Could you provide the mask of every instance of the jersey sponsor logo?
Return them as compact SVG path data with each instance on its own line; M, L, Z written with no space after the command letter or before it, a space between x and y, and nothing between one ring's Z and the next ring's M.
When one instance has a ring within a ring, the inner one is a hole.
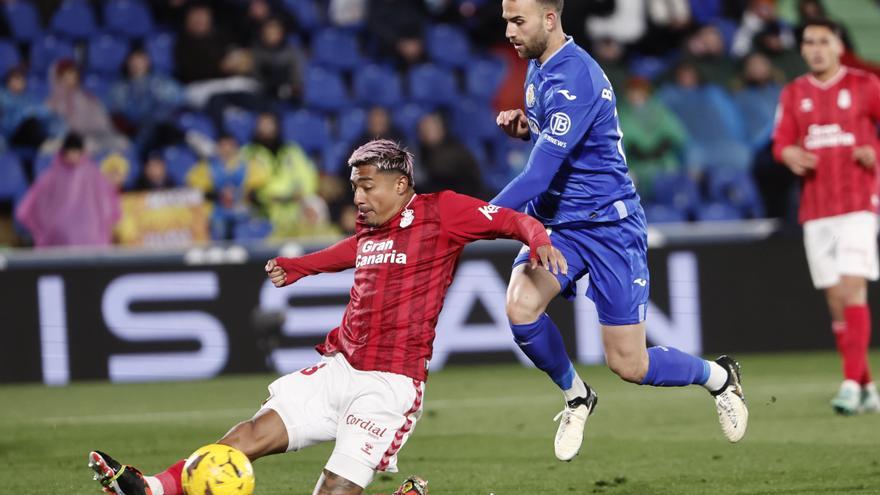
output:
M558 139L557 139L552 136L548 134L545 134L545 139L549 142L559 147L563 148L567 148L567 143Z
M559 90L558 93L560 94L568 100L571 101L577 99L577 95L573 95L566 89L562 89L564 90Z
M478 211L484 215L488 220L492 221L493 219L492 215L496 213L500 210L500 207L492 204L488 204L478 208Z
M845 146L854 146L856 141L853 133L845 132L839 124L828 124L826 125L814 124L809 126L806 138L804 140L804 147L809 150Z
M540 127L535 119L529 117L528 121L529 127L531 132L536 135L539 135L541 131L540 132Z
M401 220L399 225L401 228L405 228L412 224L414 217L414 211L408 208L403 210L401 216Z
M346 418L346 424L358 427L366 431L375 437L380 438L384 436L387 431L387 428L381 428L372 421L366 419L362 419L350 413Z
M838 93L838 97L837 102L839 109L846 109L850 108L852 104L852 100L851 95L848 89L841 89Z
M407 257L406 253L398 253L394 248L394 241L390 239L382 241L377 241L367 240L360 249L361 253L356 256L356 268L372 265L381 264L407 264Z
M803 112L808 112L812 111L814 107L813 102L810 98L805 98L800 101L800 110Z
M535 87L533 83L530 83L526 91L526 104L528 108L532 108L535 105L536 101Z
M611 101L613 100L613 93L611 89L607 88L603 88L601 92L601 98Z
M551 133L555 135L560 136L567 134L571 127L571 119L565 112L558 112L551 115L549 128Z

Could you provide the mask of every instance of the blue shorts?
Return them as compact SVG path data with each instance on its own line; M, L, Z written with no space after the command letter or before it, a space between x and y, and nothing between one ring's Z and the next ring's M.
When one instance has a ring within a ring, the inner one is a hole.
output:
M641 209L616 222L556 227L549 232L553 244L564 256L568 264L568 274L556 274L561 287L561 295L570 300L576 296L576 281L589 274L588 287L585 295L595 303L601 324L611 326L635 324L645 320L649 293L649 272L647 264L647 242L646 221L643 213ZM526 246L515 259L513 266L528 262L529 252Z

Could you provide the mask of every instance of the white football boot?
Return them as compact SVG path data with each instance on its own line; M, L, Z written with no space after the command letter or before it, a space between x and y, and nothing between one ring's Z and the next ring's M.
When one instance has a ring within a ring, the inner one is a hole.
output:
M862 413L876 413L880 412L880 396L874 382L866 384L863 388L862 386L859 409Z
M724 355L714 361L729 372L727 382L720 390L710 393L713 395L720 424L725 437L732 443L740 441L746 433L748 422L748 411L741 383L741 374L740 365L731 357Z
M595 409L598 399L597 393L585 383L588 395L567 401L564 409L554 417L554 421L560 421L554 442L555 454L559 460L568 462L572 460L578 453L582 443L584 431L588 418Z
M830 401L833 408L838 414L845 415L852 415L858 413L861 399L862 391L860 386L856 381L846 379L841 384L837 396Z

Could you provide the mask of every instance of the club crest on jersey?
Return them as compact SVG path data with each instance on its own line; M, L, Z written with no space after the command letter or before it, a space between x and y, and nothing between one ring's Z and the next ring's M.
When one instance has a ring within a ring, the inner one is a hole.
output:
M850 108L852 104L852 100L851 95L848 89L841 89L838 94L837 104L840 109L846 109Z
M528 108L532 108L536 102L535 87L533 83L530 83L526 91L526 104Z
M813 110L813 103L811 99L809 98L805 98L801 100L800 105L800 110L803 112L809 112Z
M533 118L529 118L528 120L528 124L531 132L536 135L539 135L541 132L540 126L538 124Z
M401 214L401 220L399 224L401 228L405 228L411 225L414 219L414 211L408 208L403 210Z

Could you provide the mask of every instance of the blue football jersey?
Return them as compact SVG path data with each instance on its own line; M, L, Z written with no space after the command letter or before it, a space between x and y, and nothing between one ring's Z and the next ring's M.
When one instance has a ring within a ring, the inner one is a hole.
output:
M525 86L525 102L532 143L549 154L564 159L549 188L529 202L526 211L546 225L562 225L570 223L616 221L640 209L640 202L626 164L616 107L616 99L612 86L599 65L588 53L569 39L563 47L541 65L535 60L530 60Z

